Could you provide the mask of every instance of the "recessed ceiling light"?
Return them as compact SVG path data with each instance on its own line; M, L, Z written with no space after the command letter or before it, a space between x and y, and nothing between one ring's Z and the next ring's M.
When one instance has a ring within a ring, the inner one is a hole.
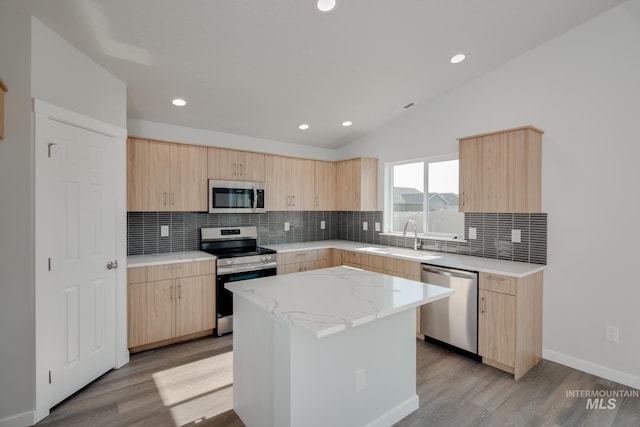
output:
M319 11L323 13L327 13L333 10L336 6L336 0L314 0L315 6Z
M351 126L353 123L350 121L344 121L342 124L342 126L347 127Z
M458 54L454 56L453 56L450 61L451 63L456 64L462 62L465 58L466 56L463 54Z
M176 106L184 106L188 103L183 99L179 98L176 98L172 100L172 104Z
M305 130L309 129L309 125L307 124L301 124L297 127L301 130Z

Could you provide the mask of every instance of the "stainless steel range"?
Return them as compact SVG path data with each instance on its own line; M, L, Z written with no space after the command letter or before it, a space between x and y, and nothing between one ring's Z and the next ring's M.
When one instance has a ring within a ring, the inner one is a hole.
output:
M233 300L232 293L224 288L225 283L262 277L277 275L277 264L276 251L257 246L257 227L245 227L201 228L201 250L217 257L216 288L216 301L217 315L216 328L218 336L232 332L233 328Z

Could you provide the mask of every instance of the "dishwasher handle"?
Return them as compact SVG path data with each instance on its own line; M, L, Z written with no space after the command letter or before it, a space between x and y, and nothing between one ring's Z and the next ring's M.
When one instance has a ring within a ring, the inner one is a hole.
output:
M426 272L464 279L473 279L477 277L477 273L468 271L460 270L445 268L440 268L429 266L431 265L422 264L422 271Z

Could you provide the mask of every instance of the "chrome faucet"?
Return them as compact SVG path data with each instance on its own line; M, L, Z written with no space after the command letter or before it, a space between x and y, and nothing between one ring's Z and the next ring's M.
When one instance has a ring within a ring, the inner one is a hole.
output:
M403 236L406 237L407 233L407 229L410 224L412 224L414 229L414 250L418 250L418 242L417 229L417 225L415 221L410 219L405 223L403 232Z

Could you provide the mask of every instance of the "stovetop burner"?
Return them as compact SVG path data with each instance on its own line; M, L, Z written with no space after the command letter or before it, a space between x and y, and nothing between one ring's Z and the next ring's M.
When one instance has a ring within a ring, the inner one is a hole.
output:
M227 258L243 257L252 256L256 256L268 254L274 254L277 252L271 249L259 247L255 246L253 250L248 250L245 248L233 250L227 249L200 249L215 256L220 259Z
M262 262L272 264L275 260L275 250L270 249L257 246L257 228L253 226L251 227L237 227L201 228L201 250L216 256L218 259L218 265L250 263ZM234 258L233 263L220 260Z

